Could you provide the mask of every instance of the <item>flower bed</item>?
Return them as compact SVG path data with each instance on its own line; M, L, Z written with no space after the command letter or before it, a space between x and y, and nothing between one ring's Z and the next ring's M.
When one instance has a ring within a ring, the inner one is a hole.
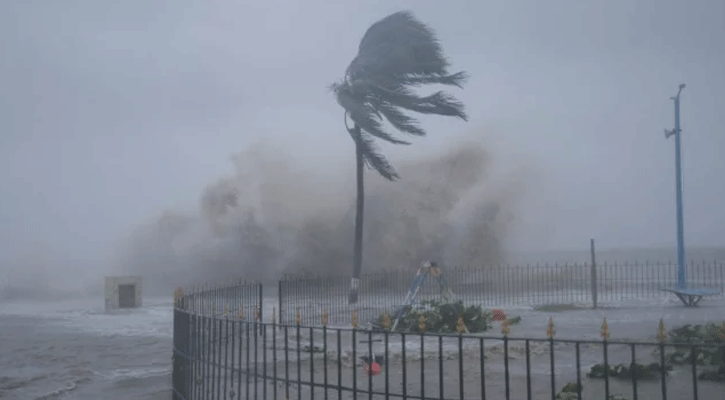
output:
M396 331L421 333L421 321L425 322L424 331L435 333L459 333L459 316L468 333L478 333L485 332L492 328L494 321L506 321L510 325L520 322L521 318L517 317L508 320L501 310L488 311L477 305L464 305L462 301L450 302L441 302L434 300L425 300L416 306L404 306L402 315L396 327ZM398 310L392 313L385 313L372 322L373 326L379 329L393 324Z

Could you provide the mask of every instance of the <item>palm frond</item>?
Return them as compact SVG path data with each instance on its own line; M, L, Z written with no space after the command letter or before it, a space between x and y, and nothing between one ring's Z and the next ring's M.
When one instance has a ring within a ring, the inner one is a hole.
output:
M465 112L465 106L459 101L452 96L444 92L440 91L431 95L423 97L411 96L405 102L405 98L399 98L399 102L394 104L400 107L412 111L424 114L431 114L456 117L466 121L468 118Z
M439 84L451 86L455 86L459 88L463 88L463 86L466 82L469 76L466 72L462 71L454 74L447 75L435 74L421 75L411 74L404 76L398 76L394 77L391 80L403 85L415 87L428 84Z
M371 135L394 144L403 144L407 145L411 143L405 141L399 140L383 130L382 120L376 109L369 104L364 102L357 98L347 85L343 83L337 86L336 91L338 102L347 112L352 120L365 131Z
M362 151L364 161L367 167L375 170L383 177L391 181L395 180L399 178L398 174L389 162L378 150L374 143L374 140L368 136L365 132L360 131L359 135L355 133L355 130L351 129L348 131L356 144Z
M376 108L394 128L402 132L418 136L425 136L426 132L419 126L417 120L407 115L391 104L383 101L382 103L378 104Z
M410 12L402 11L390 15L376 22L368 28L359 45L358 54L348 67L347 74L352 80L360 76L393 76L416 75L447 75L448 62L444 56L442 49L432 29L415 18Z
M427 96L419 96L404 85L390 85L386 87L380 85L376 85L371 82L355 81L354 83L356 92L364 93L368 102L376 109L382 112L380 108L383 103L393 107L398 107L412 111L427 114L435 114L445 116L452 116L457 117L463 120L467 120L464 105L452 96L444 92L440 91Z

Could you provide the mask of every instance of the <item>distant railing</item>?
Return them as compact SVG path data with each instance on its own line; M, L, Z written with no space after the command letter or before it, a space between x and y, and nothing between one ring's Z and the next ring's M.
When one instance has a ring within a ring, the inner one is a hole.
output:
M460 323L456 334L427 333L425 319L421 318L416 332L391 332L388 321L377 331L360 329L358 312L352 313L346 326L331 328L326 314L312 326L300 325L301 313L295 312L296 324L277 325L274 314L264 323L259 312L247 313L217 312L218 308L198 307L199 302L208 303L220 298L220 290L207 288L202 290L177 292L174 311L173 400L215 399L483 399L713 399L722 397L725 379L725 324L711 341L671 342L662 321L653 331L659 339L655 342L610 341L608 324L604 320L600 332L601 340L592 341L557 339L553 320L543 327L540 338L519 338L511 336L513 328L507 319L500 323L500 336L467 334ZM260 286L248 284L224 293L237 293L236 298L254 299ZM249 305L255 310L262 309L261 304L252 301ZM239 310L246 310L248 305L240 301Z
M675 287L677 283L676 265L669 263L651 263L597 264L595 275L590 264L551 264L519 266L499 266L479 268L441 268L456 298L467 304L476 304L487 307L508 306L531 306L561 304L591 305L596 298L599 304L622 301L672 296L661 289ZM403 303L414 278L416 270L383 272L364 274L360 283L358 304L348 305L349 275L333 276L304 276L286 275L278 284L279 307L278 316L280 323L294 323L295 312L299 307L303 324L312 325L317 323L323 311L329 312L330 324L345 323L352 310L358 310L362 321L366 322ZM687 268L688 285L717 290L721 295L725 290L725 267L721 262L690 262ZM421 289L420 298L441 298L437 282L431 280Z

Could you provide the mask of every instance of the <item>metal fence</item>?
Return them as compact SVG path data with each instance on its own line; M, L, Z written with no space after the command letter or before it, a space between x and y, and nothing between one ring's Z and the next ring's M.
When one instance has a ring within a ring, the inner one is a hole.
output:
M483 268L442 268L443 272L456 298L467 304L476 304L487 307L524 305L529 306L561 304L585 304L615 302L669 296L661 289L675 287L677 283L676 265L669 263L646 263L598 264L593 268L591 264L554 264L518 266L499 266ZM369 321L379 316L382 312L399 307L404 302L416 270L373 273L363 275L360 284L360 294L356 305L348 305L349 276L298 276L288 275L278 282L279 309L278 316L280 323L293 323L297 308L301 313L302 323L312 325L317 323L323 311L328 312L331 324L346 323L352 310L358 310L363 321ZM722 294L725 290L725 266L722 262L690 262L687 267L688 283L693 286L718 290ZM420 291L420 298L440 299L440 291L437 283L430 281Z
M317 326L285 325L262 321L259 313L241 314L228 312L205 314L206 308L191 307L190 299L216 298L218 292L202 291L189 294L176 294L174 315L173 400L220 399L509 399L721 399L725 379L725 324L714 341L669 342L663 323L653 329L660 341L652 343L609 341L609 326L603 322L600 341L565 340L556 338L553 320L541 330L549 337L533 338L513 338L508 320L501 322L501 335L453 334L427 333L424 318L417 332L390 332L386 324L380 331L360 330L357 314L353 314L349 326L332 328L324 317ZM237 293L255 295L258 286L248 285L239 288Z

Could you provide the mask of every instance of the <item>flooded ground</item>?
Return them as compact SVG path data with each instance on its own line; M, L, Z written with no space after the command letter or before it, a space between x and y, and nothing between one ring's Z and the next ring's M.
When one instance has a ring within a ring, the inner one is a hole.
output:
M172 317L170 301L150 299L143 309L106 314L101 301L85 300L45 303L35 302L0 303L0 398L9 400L60 399L170 399L171 323Z
M144 308L107 313L103 309L102 299L82 299L71 301L47 302L9 302L0 304L0 398L11 400L58 399L171 399L172 299L145 299ZM668 329L688 323L721 322L725 319L725 300L707 299L696 309L685 309L674 297L654 300L612 303L599 310L568 308L537 311L523 307L511 310L504 308L510 316L520 315L523 322L511 328L510 387L512 398L526 398L525 357L519 337L545 337L547 319L553 315L558 338L598 340L602 318L608 318L612 340L654 341L659 320L663 318ZM504 394L505 382L500 343L487 342L485 374L487 395L495 397ZM464 398L480 398L480 360L475 343L467 343L464 352ZM443 346L447 356L443 363L444 398L459 398L457 339L447 339ZM531 361L535 395L550 396L549 351L541 346L534 348ZM437 340L424 343L426 393L438 398L441 378ZM419 338L411 337L406 342L407 360L406 385L414 396L420 388L420 352ZM557 386L576 380L574 349L569 344L556 347ZM385 393L385 373L370 380L361 368L354 368L351 361L343 366L340 375L344 385L352 385L353 376L359 386L366 389L371 382L375 392ZM402 341L389 343L390 363L386 368L390 392L402 392ZM282 335L278 331L277 345L273 346L268 332L268 361L257 369L267 368L270 377L276 369L281 378L285 371ZM690 372L677 370L667 379L673 398L686 398L692 393ZM299 375L323 383L325 370L322 360L316 358L311 366L308 355L300 364ZM582 347L582 369L601 361L601 346ZM288 335L290 350L287 371L296 379L296 333L292 328ZM628 349L612 348L610 363L626 363L630 361ZM631 396L631 383L612 380L612 392ZM640 396L656 396L657 382L642 382L639 387ZM326 363L329 382L337 383L337 365L332 359ZM702 384L699 397L707 398L708 390L722 391L722 384ZM278 391L285 388L260 381L258 387L260 399L265 386L270 399L276 386ZM586 380L584 392L603 390L601 380ZM265 298L264 315L271 316L277 297ZM351 338L343 334L342 354L351 357ZM652 352L638 350L638 360L649 361ZM302 333L300 346L310 345L309 333ZM324 389L315 388L315 398L324 398ZM317 332L312 342L315 346L323 344ZM277 364L272 363L272 348L277 348ZM381 343L378 337L373 351L379 355ZM309 388L303 388L303 398L310 398ZM367 352L368 344L361 343L360 350ZM489 335L499 335L497 325ZM234 390L230 380L227 388Z

